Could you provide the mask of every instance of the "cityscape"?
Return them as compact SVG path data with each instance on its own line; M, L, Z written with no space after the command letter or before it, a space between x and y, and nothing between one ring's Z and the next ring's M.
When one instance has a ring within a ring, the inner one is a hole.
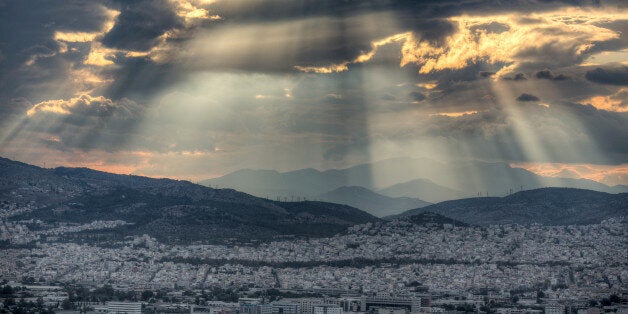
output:
M625 295L628 277L627 222L624 218L605 220L598 224L586 225L551 226L492 225L487 227L462 226L431 222L419 224L401 220L353 225L344 233L327 238L281 240L266 243L234 245L166 245L147 235L129 237L123 241L102 246L97 243L69 243L58 241L65 234L94 231L124 225L125 221L95 221L89 224L44 227L40 221L2 221L1 240L10 244L3 249L0 272L5 287L13 287L14 299L43 302L43 308L102 309L111 301L143 302L144 306L162 311L240 313L325 313L377 311L381 313L440 312L552 313L565 310L586 312L625 311L626 306L609 300Z

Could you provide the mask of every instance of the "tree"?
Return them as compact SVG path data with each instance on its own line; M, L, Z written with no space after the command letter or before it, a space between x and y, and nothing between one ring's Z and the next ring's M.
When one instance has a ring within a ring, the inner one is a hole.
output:
M42 297L38 297L36 301L36 307L41 310L44 308L44 301Z
M5 308L7 308L11 306L14 306L16 303L14 299L12 298L9 298L5 299L3 303Z
M14 290L10 285L6 285L4 286L3 287L1 291L0 289L0 295L4 296L6 296L4 297L13 295L14 291Z
M73 308L73 304L69 299L65 299L61 304L62 309L67 310L71 310Z
M146 290L142 292L141 297L142 301L147 301L151 299L154 295L153 291L149 290Z

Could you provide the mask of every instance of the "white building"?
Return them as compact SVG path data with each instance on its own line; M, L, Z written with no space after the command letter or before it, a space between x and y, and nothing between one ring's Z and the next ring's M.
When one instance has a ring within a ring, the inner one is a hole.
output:
M142 304L139 302L106 302L107 313L112 314L142 314Z
M550 304L546 305L544 310L544 314L564 314L565 310L564 306L557 304Z
M343 310L341 306L330 304L322 304L318 305L314 305L313 308L313 314L343 314Z

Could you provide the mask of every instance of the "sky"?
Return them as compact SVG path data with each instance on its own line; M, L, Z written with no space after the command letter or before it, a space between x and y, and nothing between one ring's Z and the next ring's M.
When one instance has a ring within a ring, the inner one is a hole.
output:
M396 157L426 157L443 161L467 159L507 163L542 175L592 179L609 185L628 184L628 3L623 1L471 0L398 1L394 0L124 0L72 1L0 0L0 156L48 167L64 166L85 167L119 173L198 180L219 176L243 168L289 170L304 168L331 169Z

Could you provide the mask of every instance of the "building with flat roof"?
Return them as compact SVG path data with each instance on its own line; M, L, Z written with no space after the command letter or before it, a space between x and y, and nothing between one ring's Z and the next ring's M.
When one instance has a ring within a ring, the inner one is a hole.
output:
M273 302L272 305L272 314L301 314L301 310L300 305L299 303L291 302L284 302L281 301L277 302Z
M343 314L343 309L339 305L329 304L321 304L317 305L313 305L313 314Z
M406 310L406 313L415 313L420 311L421 305L421 298L412 296L396 297L388 295L376 295L378 296L363 297L362 300L361 310L368 312L376 312L380 308L402 308Z
M107 313L112 314L142 314L142 303L138 302L106 302Z
M565 312L565 308L563 305L557 304L549 304L545 306L544 310L544 314L564 314Z

